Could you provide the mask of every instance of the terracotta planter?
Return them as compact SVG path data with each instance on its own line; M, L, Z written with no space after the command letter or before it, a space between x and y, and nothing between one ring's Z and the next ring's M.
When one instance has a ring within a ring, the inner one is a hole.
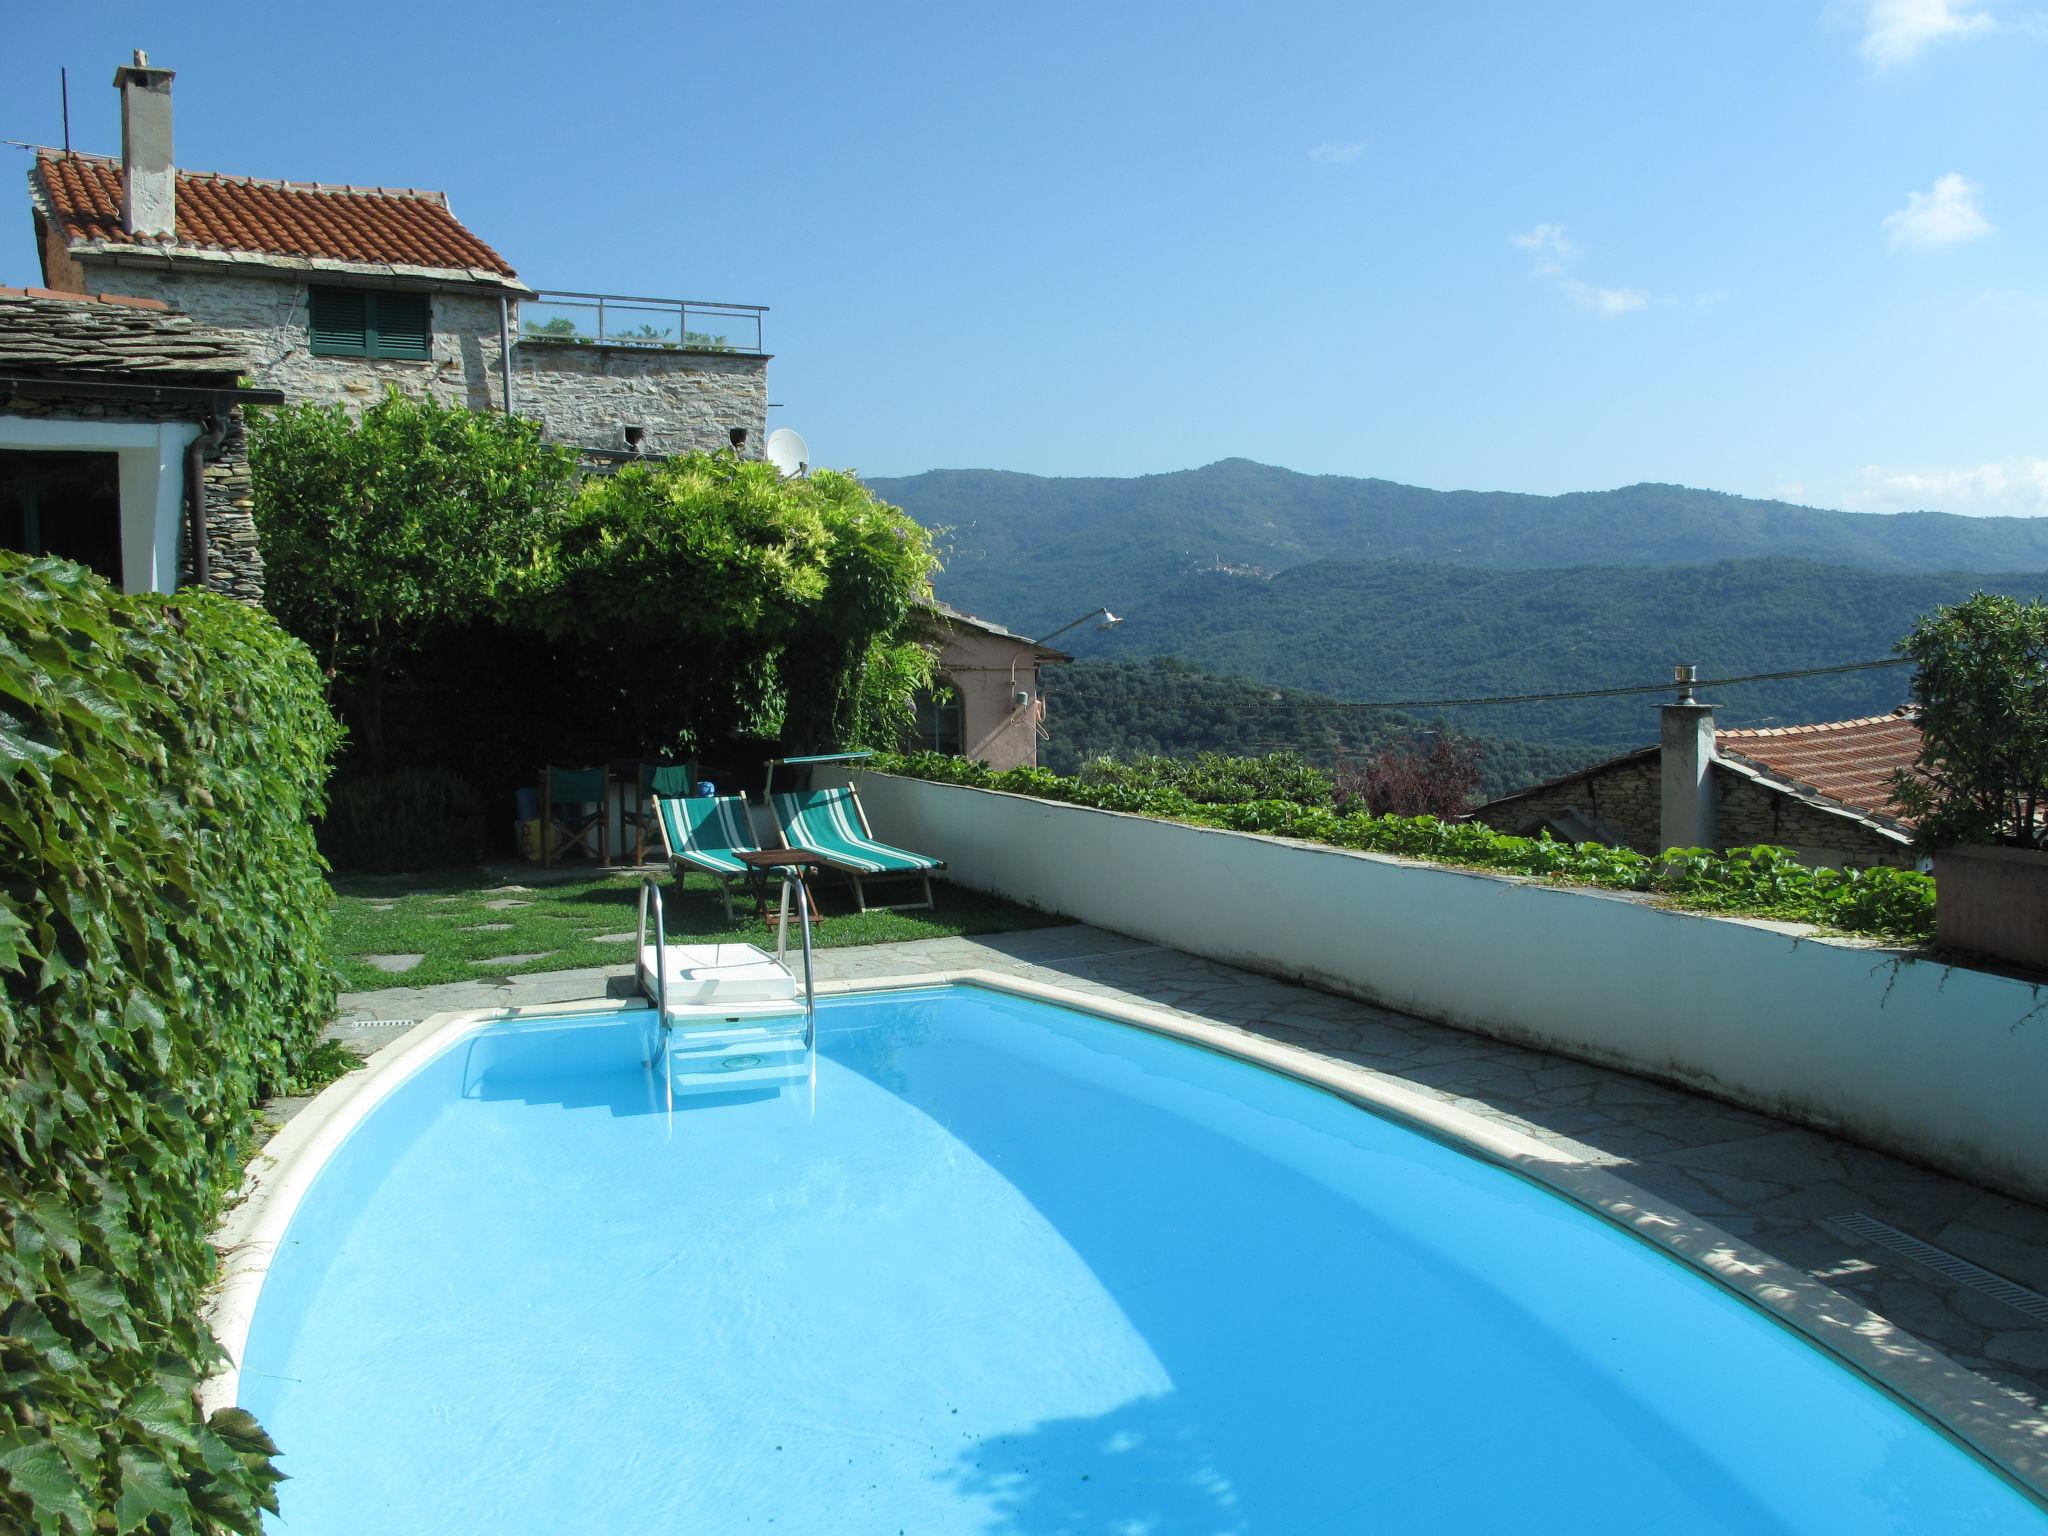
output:
M2029 969L2048 971L2048 851L1992 846L1960 846L1938 851L1933 864L1937 888L1937 942L1944 947L1978 953Z

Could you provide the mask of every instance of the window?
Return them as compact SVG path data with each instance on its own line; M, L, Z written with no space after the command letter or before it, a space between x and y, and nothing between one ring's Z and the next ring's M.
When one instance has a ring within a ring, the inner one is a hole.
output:
M0 451L0 546L35 556L48 555L76 561L116 585L122 583L121 514L118 461L116 453Z
M964 746L964 724L962 707L957 690L941 682L934 690L919 694L915 702L915 741L921 748L949 755L960 755Z
M394 358L425 360L432 358L429 298L422 292L315 287L310 290L310 350L314 355Z

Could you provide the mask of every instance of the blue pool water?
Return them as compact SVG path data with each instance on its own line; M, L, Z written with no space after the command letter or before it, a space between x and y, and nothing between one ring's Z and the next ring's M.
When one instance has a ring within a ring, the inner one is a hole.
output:
M297 1533L1025 1533L1690 1532L2042 1532L2048 1517L1952 1443L1741 1303L1634 1240L1510 1175L1306 1086L1176 1041L965 987L842 1001L821 1008L817 1084L755 1099L681 1098L671 1116L642 1060L645 1016L548 1028L494 1026L439 1055L375 1110L318 1177L273 1264L249 1337L240 1396L284 1446L283 1516L272 1528Z

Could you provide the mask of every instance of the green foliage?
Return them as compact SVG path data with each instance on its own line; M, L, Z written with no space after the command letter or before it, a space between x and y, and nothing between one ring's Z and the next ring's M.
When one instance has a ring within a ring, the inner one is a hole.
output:
M876 769L931 781L1009 792L1068 803L1571 883L1658 894L1679 905L1740 915L1812 923L1899 941L1924 943L1933 937L1934 883L1925 874L1886 868L1846 871L1805 866L1789 850L1764 845L1725 853L1680 848L1655 859L1625 848L1507 835L1476 821L1446 821L1430 816L1375 816L1359 808L1281 798L1199 801L1181 785L1145 781L1141 772L1102 772L1067 778L1044 769L1020 768L998 773L966 759L918 753L877 759ZM1255 783L1255 771L1238 764L1227 775L1235 784ZM1284 779L1300 766L1290 759L1275 770Z
M1588 749L1541 746L1525 741L1477 737L1400 712L1365 710L1326 695L1217 675L1172 657L1156 656L1145 662L1085 660L1041 671L1052 736L1042 749L1042 761L1058 772L1075 773L1094 758L1191 757L1204 751L1242 758L1288 750L1325 769L1340 759L1364 759L1382 749L1440 735L1479 752L1481 796L1491 798L1580 769L1601 755Z
M248 1414L231 1409L200 1420L193 1388L219 1357L199 1310L216 1265L207 1235L239 1180L259 1099L298 1080L334 1000L328 941L331 902L310 830L337 735L312 657L261 614L215 596L123 598L75 565L6 556L0 562L0 1074L9 1087L0 1105L0 1368L0 1528L38 1533L256 1531L278 1480L271 1442Z
M305 642L329 669L372 772L382 767L382 694L396 666L454 629L502 616L505 603L547 539L576 467L574 452L542 442L538 425L519 418L471 411L394 390L356 419L342 406L301 405L256 415L251 424L255 512L266 564L266 603L287 630Z
M272 603L288 627L331 662L336 700L362 747L355 771L379 778L387 767L441 767L487 780L480 788L499 797L543 763L718 753L734 739L775 736L791 751L892 741L930 667L910 632L912 607L929 596L930 538L849 475L825 471L786 481L770 466L721 452L640 464L574 483L574 453L542 443L533 424L391 395L353 422L342 411L305 407L273 414L258 429L253 459ZM370 850L352 798L336 807L352 828L334 846L379 868L420 837ZM446 831L445 857L462 857L474 824L467 818Z
M460 775L445 768L421 767L341 781L335 787L319 832L321 849L335 869L347 872L382 873L443 867L480 861L484 844L483 806L475 787Z
M1331 804L1336 788L1330 776L1291 751L1262 756L1229 756L1206 751L1186 759L1144 755L1124 762L1106 756L1084 764L1078 778L1091 786L1155 787L1177 791L1196 804L1219 805L1264 800L1284 800L1316 805Z
M1916 773L1897 775L1895 799L1917 821L1918 842L1928 850L1964 843L2001 843L2025 847L2048 847L2048 604L1977 592L1964 602L1924 616L1898 648L1918 665L1912 684L1924 743Z

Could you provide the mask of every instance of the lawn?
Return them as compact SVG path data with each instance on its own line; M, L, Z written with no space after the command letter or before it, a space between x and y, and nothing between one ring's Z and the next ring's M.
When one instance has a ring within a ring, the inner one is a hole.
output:
M479 980L515 974L630 963L641 881L655 869L591 875L533 868L464 869L398 876L337 878L336 948L344 991ZM935 911L855 913L846 884L829 878L816 888L824 914L813 930L818 947L837 947L1044 927L1060 918L934 880ZM661 872L667 934L672 942L744 941L773 950L773 925L754 918L752 897L735 892L735 925L727 926L714 881L693 872L679 893L670 874ZM881 886L884 899L915 892L914 884ZM385 969L370 962L372 956L385 958Z

